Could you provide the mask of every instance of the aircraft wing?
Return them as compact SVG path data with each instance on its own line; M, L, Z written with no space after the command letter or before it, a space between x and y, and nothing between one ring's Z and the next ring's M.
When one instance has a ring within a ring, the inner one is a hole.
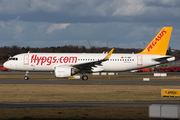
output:
M102 62L106 61L110 58L112 53L114 50L114 48L112 49L111 50L106 57L100 60L96 61L89 62L77 64L72 66L74 67L81 70L83 69L87 70L91 70L92 67L97 67L94 65L101 65Z

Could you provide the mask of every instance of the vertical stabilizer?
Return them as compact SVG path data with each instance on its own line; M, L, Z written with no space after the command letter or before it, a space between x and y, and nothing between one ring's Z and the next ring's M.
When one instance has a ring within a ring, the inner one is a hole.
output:
M145 54L160 55L166 55L167 50L171 34L173 27L164 27L149 44L143 51L138 54Z

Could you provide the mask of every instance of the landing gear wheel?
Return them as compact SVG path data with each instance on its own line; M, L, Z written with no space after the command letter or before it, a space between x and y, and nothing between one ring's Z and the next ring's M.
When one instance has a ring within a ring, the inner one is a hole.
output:
M24 80L28 80L29 78L30 77L26 76L25 75Z
M87 81L88 80L88 76L87 75L83 75L82 78L82 80Z
M28 74L29 76L29 72L27 70L24 78L24 80L28 80L29 79Z

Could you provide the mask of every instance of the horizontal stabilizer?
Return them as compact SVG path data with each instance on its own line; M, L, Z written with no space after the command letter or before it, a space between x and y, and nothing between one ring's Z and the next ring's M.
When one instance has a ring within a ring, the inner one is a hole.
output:
M171 62L169 61L174 61L175 59L175 57L170 56L166 56L161 58L156 58L152 60L162 63Z

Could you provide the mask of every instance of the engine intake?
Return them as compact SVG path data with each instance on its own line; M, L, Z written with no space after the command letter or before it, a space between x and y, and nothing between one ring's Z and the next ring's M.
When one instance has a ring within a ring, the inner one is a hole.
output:
M70 77L75 74L74 68L70 67L55 67L55 77Z

